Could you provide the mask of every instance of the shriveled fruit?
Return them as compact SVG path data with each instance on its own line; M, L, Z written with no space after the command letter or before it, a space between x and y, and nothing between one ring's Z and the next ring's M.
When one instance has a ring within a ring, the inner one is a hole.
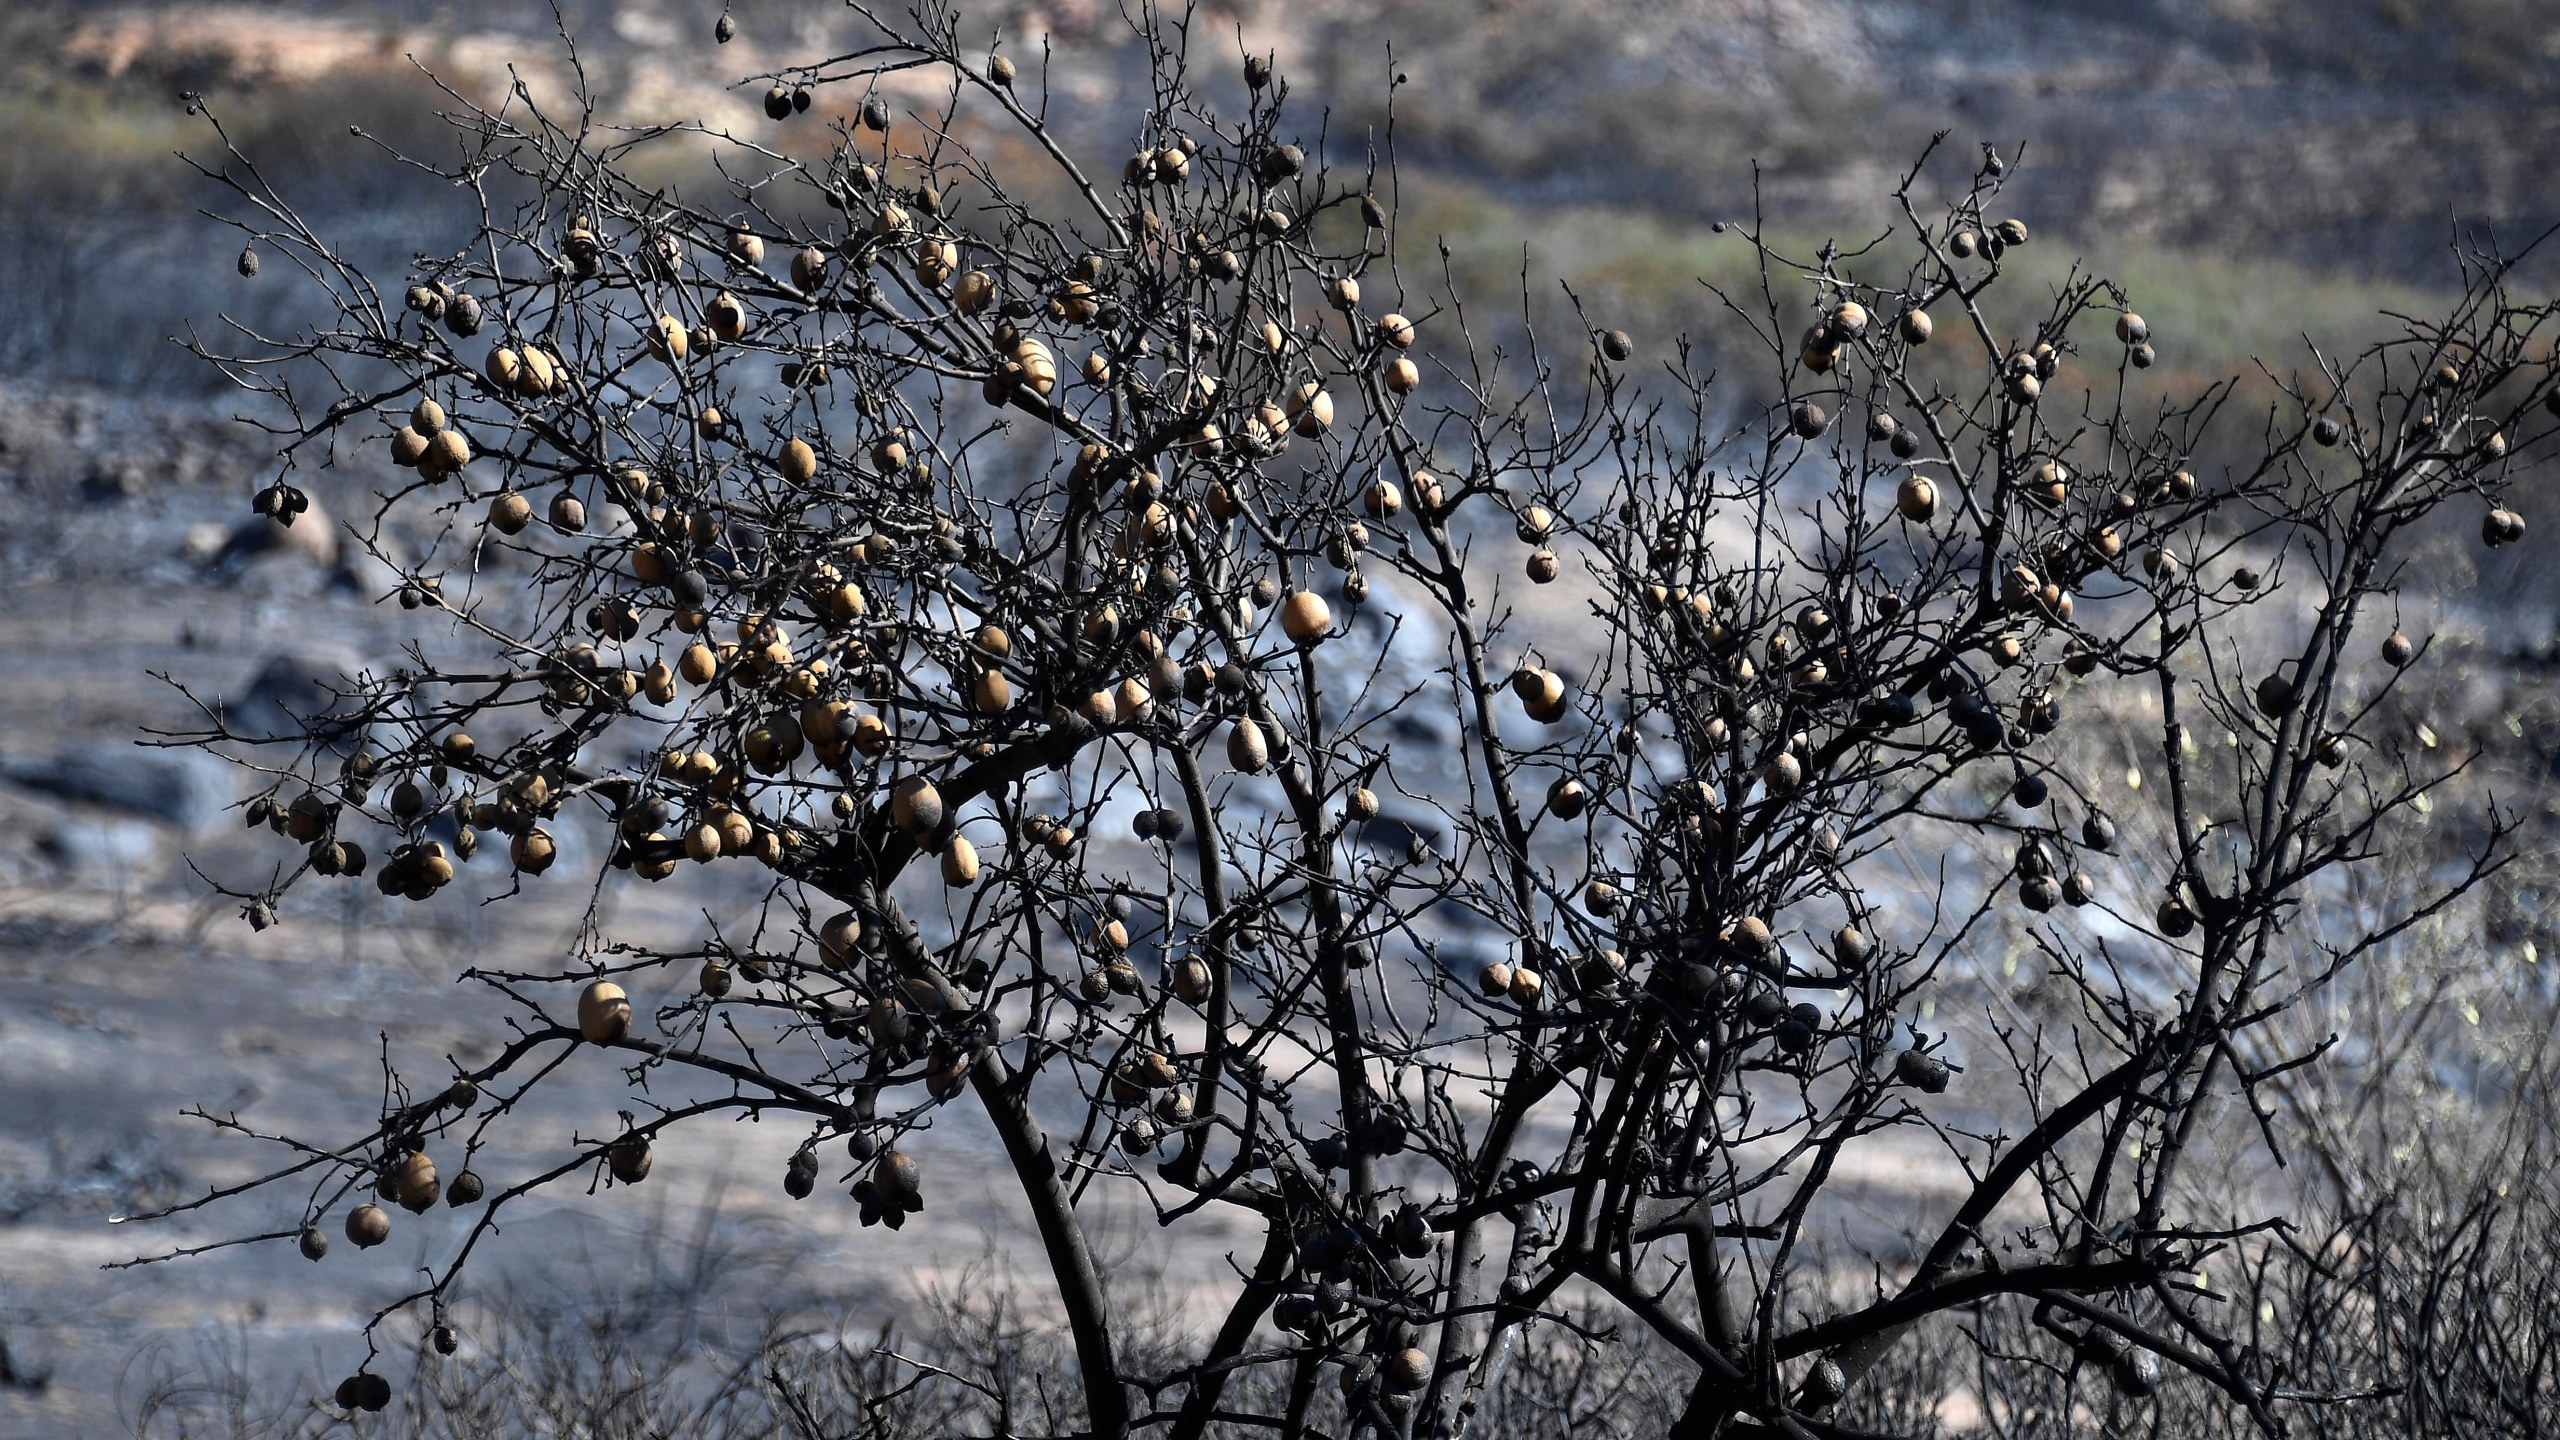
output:
M368 1203L357 1206L349 1212L344 1223L344 1232L349 1240L360 1248L371 1248L385 1242L389 1237L391 1226L389 1214L378 1205Z
M1261 727L1251 717L1239 717L1230 731L1227 746L1229 762L1236 769L1248 774L1259 774L1267 767L1269 752Z
M632 1008L625 992L619 985L607 980L596 980L588 984L581 993L578 1004L578 1026L582 1037L593 1043L617 1043L627 1034L632 1018Z
M653 1165L652 1148L647 1136L634 1132L618 1138L607 1148L608 1168L615 1179L624 1184L636 1184L647 1177Z
M2170 938L2181 938L2191 933L2195 927L2196 917L2191 908L2180 898L2172 896L2159 907L2155 918L2161 933Z
M1844 970L1851 971L1862 970L1872 955L1872 943L1856 925L1842 926L1832 937L1831 953L1834 963Z
M422 1151L413 1151L400 1159L391 1169L393 1196L402 1207L414 1213L423 1213L434 1205L439 1193L437 1170L431 1159Z
M1897 1055L1895 1061L1895 1075L1902 1083L1929 1094L1942 1093L1948 1086L1951 1073L1946 1062L1934 1055L1918 1050L1906 1050Z
M464 468L472 457L472 451L468 442L459 431L447 428L439 431L429 438L425 454L420 463L422 472L428 464L434 465L440 474L450 475Z
M1770 759L1762 770L1762 781L1771 795L1789 795L1801 786L1802 778L1802 763L1791 753L1782 751Z
M430 444L430 437L409 426L403 426L394 432L390 448L390 456L394 463L404 468L416 468L426 461Z
M662 315L649 327L645 342L650 354L662 363L672 365L686 358L689 348L689 334L685 324L672 316Z
M540 827L531 827L511 842L510 857L517 870L529 875L540 875L550 867L556 858L556 847L550 835Z
M502 491L491 499L488 512L488 522L492 528L505 535L515 535L527 528L532 518L532 503L523 495L514 491Z
M857 958L855 948L861 933L860 919L856 912L847 909L833 916L821 927L819 937L821 958L830 968L841 969L849 968Z
M2254 692L2255 703L2262 714L2272 717L2281 715L2291 709L2295 696L2295 688L2292 682L2281 675L2271 674L2261 679Z
M1589 793L1578 779L1568 776L1559 779L1551 785L1547 794L1547 802L1550 812L1562 819L1571 820L1580 816L1588 805Z
M1334 420L1334 406L1330 393L1317 381L1308 379L1292 390L1283 408L1283 416L1298 434L1311 438L1321 435Z
M1542 718L1548 713L1560 710L1566 700L1567 690L1563 677L1546 668L1530 666L1515 672L1512 678L1512 689L1527 711L1535 718Z
M1332 619L1328 605L1321 596L1312 591L1300 590L1290 594L1282 604L1281 619L1283 630L1291 640L1301 645L1317 643L1331 629Z
M926 776L911 776L902 780L893 788L891 796L891 820L909 833L930 833L940 829L945 818L945 806L939 791Z
M1206 961L1195 956L1186 958L1174 966L1171 977L1171 986L1176 996L1185 1003L1196 1006L1203 1004L1211 996L1214 986L1213 972Z
M566 387L566 369L547 351L539 345L528 345L521 351L523 366L518 385L519 392L528 396L548 395Z
M786 440L776 461L776 469L787 482L804 485L814 479L816 472L816 454L808 443L796 435Z

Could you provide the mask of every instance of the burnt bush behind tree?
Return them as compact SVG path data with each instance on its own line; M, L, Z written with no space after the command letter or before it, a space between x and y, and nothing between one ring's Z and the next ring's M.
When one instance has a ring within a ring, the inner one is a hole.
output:
M361 269L221 127L198 160L263 286L307 286L331 320L191 345L244 393L276 457L254 506L291 521L315 472L370 464L386 480L349 535L395 570L419 639L293 737L171 732L262 777L244 817L284 846L274 883L234 898L261 929L307 888L351 884L450 909L463 868L512 867L514 892L563 887L570 836L589 841L596 895L713 868L763 897L754 922L677 944L613 922L601 898L560 962L465 969L514 1013L490 1057L456 1071L391 1054L376 1127L317 1140L204 1117L284 1148L274 1171L164 1212L265 1206L241 1240L366 1251L431 1206L471 1211L467 1233L371 1324L337 1408L388 1405L380 1349L411 1322L440 1353L509 1206L562 1184L645 1185L669 1133L755 1117L805 1137L775 1185L897 1230L944 1188L929 1124L962 1106L994 1129L1073 1358L1043 1432L1492 1434L1524 1347L1640 1347L1650 1404L1682 1435L1915 1428L1931 1382L2001 1397L2053 1377L2059 1408L2197 1407L2269 1435L2312 1424L2374 1388L2339 1371L2305 1381L2245 1301L2320 1259L2261 1198L2195 1172L2300 1138L2272 1091L2330 1048L2295 1012L2498 872L2515 818L2461 783L2466 762L2370 722L2425 649L2394 609L2413 535L2451 514L2496 548L2526 533L2507 492L2553 436L2552 305L2510 291L2511 256L2469 247L2451 309L2274 385L2281 403L2241 415L2231 382L2164 397L2137 300L2091 272L2036 298L1996 289L2037 222L2006 213L2002 156L1919 155L1881 240L1792 255L1746 223L1759 283L1718 293L1743 344L1647 351L1603 315L1561 334L1460 294L1398 220L1390 137L1347 150L1288 121L1286 78L1244 55L1241 107L1220 116L1189 79L1201 34L1154 11L1134 21L1151 83L1111 169L1049 131L1035 54L979 45L939 6L887 18L877 42L755 80L774 127L829 127L822 163L711 126L603 126L576 99L449 100L455 148L404 159L443 177L470 242L389 275ZM1214 1211L1249 1231L1203 1334L1140 1334L1087 1228L1103 1192L1142 1206L1180 1243ZM624 1123L522 1171L477 1168L565 1067L620 1067L633 1089ZM1827 1245L1867 1202L1851 1175L1937 1153L1960 1184L1912 1196L1909 1250L1849 1284ZM2072 731L2134 713L2139 787L2106 783ZM2011 939L2047 974L2031 1013L1969 981ZM2458 858L2342 905L2435 812L2429 840ZM638 178L661 146L709 153L723 182L705 195ZM882 1362L878 1392L972 1391L982 1376Z

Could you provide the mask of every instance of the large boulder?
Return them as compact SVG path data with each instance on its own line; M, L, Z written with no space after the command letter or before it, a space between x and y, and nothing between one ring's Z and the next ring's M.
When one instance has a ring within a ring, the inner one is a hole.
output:
M217 702L225 727L233 737L252 742L276 742L315 738L334 744L352 742L361 727L346 717L354 710L352 668L318 655L285 653L270 658L241 695Z
M266 517L253 515L236 524L214 556L214 565L228 567L265 559L300 560L324 571L335 568L342 552L336 523L314 498L307 511L293 518L289 525Z
M39 852L61 869L88 877L106 878L123 877L126 884L149 871L159 856L159 834L153 825L140 820L82 817L66 819L49 827L37 842Z
M158 749L108 739L72 746L45 758L11 764L4 770L7 779L18 786L64 799L142 816L191 831L213 824L238 794L230 765L199 751Z

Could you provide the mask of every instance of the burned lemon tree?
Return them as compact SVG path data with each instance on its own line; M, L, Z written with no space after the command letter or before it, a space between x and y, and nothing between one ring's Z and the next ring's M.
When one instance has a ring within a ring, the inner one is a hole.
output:
M283 1144L274 1172L208 1196L273 1244L377 1246L408 1207L472 1213L411 1293L378 1315L338 1404L381 1407L380 1347L406 1323L450 1354L465 1284L511 1204L556 1185L641 1185L671 1134L752 1117L801 1137L776 1186L895 1229L950 1185L931 1124L964 1109L992 1128L1076 1364L1041 1428L1082 1433L1463 1435L1488 1412L1523 1341L1600 1346L1644 1334L1685 1366L1654 1400L1682 1434L1890 1429L1871 1382L1915 1330L1999 1308L2034 1325L1981 1364L2061 1368L2102 1408L2189 1388L2272 1434L2307 1403L2247 1298L2285 1245L2209 1168L2285 1137L2262 1085L2317 1056L2276 1019L2495 870L2507 822L2430 801L2462 768L2363 723L2424 647L2396 631L2399 565L2437 516L2514 541L2507 477L2552 435L2549 306L2510 298L2505 264L2474 256L2456 309L2300 375L2164 398L2137 298L2089 274L2022 296L2004 164L1930 149L1871 245L1791 256L1746 222L1760 284L1713 297L1714 349L1465 304L1430 245L1400 234L1383 137L1346 156L1292 127L1266 60L1192 74L1177 23L1141 24L1154 82L1107 167L1078 158L1031 70L928 10L857 50L752 82L772 129L604 126L584 105L456 100L450 179L463 240L398 277L361 274L226 140L200 161L271 284L313 286L334 318L294 334L199 339L277 442L260 510L291 521L314 468L371 464L393 480L352 536L394 565L418 641L285 740L230 734L210 696L192 743L246 766L285 863L240 908L264 927L310 887L367 886L424 906L472 904L458 876L591 896L577 943L533 969L470 970L515 1016L477 1065L398 1055L378 1126ZM1184 1233L1242 1222L1213 1325L1140 1360L1088 1224L1106 1194ZM625 1128L503 1172L483 1152L568 1072L627 1079ZM610 896L747 875L761 921L675 944L616 928ZM2320 907L2426 809L2463 858L2380 911ZM1843 1263L1901 1173L1890 1242ZM2026 1006L1988 971L2023 954L2042 982Z

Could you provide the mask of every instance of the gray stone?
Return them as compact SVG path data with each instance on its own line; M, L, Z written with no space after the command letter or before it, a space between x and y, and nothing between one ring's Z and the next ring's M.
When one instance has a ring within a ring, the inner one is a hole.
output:
M356 727L342 718L354 706L348 695L353 686L347 667L316 656L287 653L271 657L236 700L226 698L219 706L227 729L236 737L252 741L286 741L311 737L334 741L350 738Z
M288 523L253 515L236 524L213 561L216 565L275 558L305 561L324 570L335 567L342 551L335 523L316 498L309 500L309 509Z
M6 778L19 786L57 797L151 818L190 831L204 828L218 819L237 794L231 767L215 757L199 752L148 748L124 741L108 740L76 745L45 758L7 766Z
M65 819L49 828L38 840L38 849L57 866L89 876L139 878L158 857L158 834L153 826L142 821L106 818Z

